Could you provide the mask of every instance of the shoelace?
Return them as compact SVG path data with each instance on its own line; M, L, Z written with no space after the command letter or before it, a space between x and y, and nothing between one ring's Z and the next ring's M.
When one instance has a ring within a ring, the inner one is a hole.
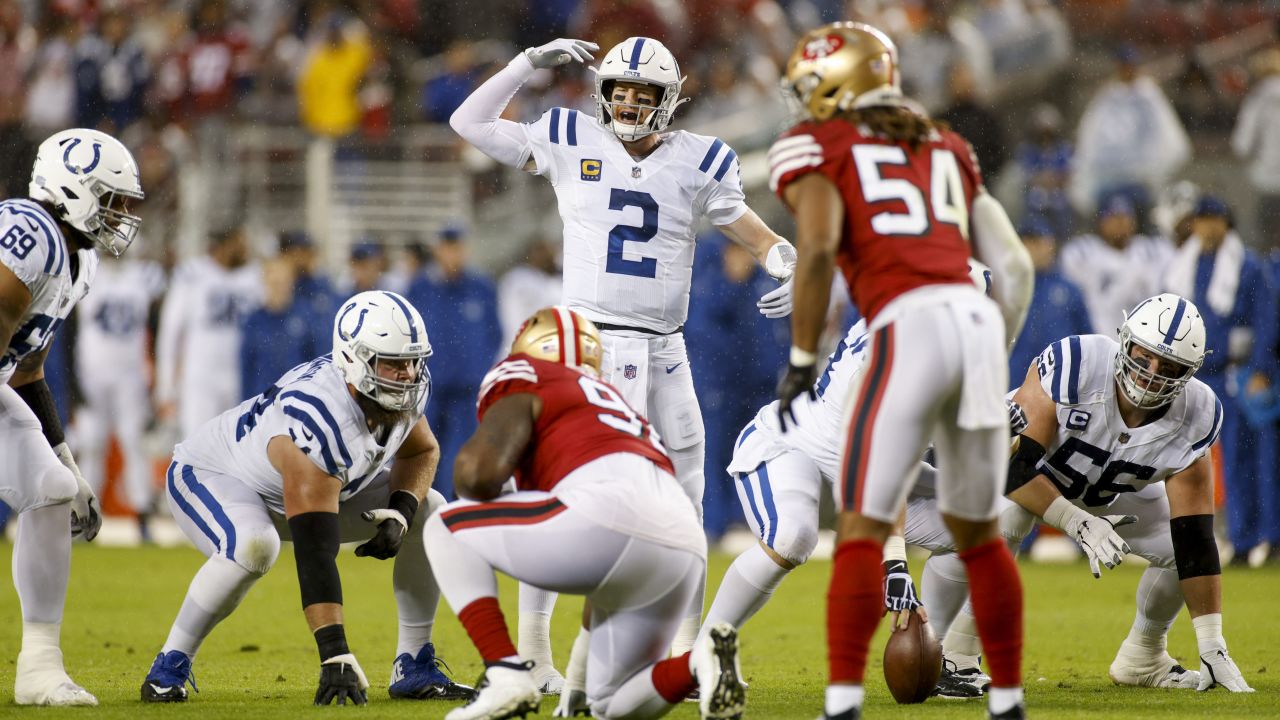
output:
M440 656L433 656L432 661L433 666L438 669L444 668L443 670L447 675L452 676L452 671L450 667Z

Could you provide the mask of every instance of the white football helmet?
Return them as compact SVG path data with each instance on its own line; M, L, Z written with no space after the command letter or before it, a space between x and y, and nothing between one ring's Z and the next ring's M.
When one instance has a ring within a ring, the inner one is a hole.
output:
M678 64L670 51L660 42L651 38L630 37L608 51L596 72L594 97L597 107L597 120L624 141L633 141L665 129L670 122L676 108L690 99L678 97L685 78L680 75ZM640 117L650 106L613 103L609 96L615 81L639 83L655 86L659 91L659 100L647 119L634 125L624 124L613 120L614 108L634 110Z
M394 293L376 290L359 293L345 302L335 317L333 341L333 359L348 383L389 411L416 408L430 381L424 362L432 353L424 322L418 311L403 297ZM407 381L391 379L378 374L379 362L409 362Z
M89 129L70 129L52 135L40 144L29 184L29 197L52 205L61 219L115 256L120 256L136 238L141 219L127 212L126 199L143 200L138 167L131 153L116 139L104 133Z
M1126 318L1119 330L1120 349L1115 361L1115 376L1121 388L1130 401L1140 408L1158 408L1172 401L1200 367L1206 353L1206 329L1198 309L1192 302L1175 294L1165 293L1143 301ZM1130 356L1134 343L1181 368L1177 375L1165 375L1152 370Z

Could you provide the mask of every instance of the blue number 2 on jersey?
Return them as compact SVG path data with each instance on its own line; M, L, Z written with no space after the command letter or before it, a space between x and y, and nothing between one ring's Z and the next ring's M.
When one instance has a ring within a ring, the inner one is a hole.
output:
M621 224L614 226L609 234L606 272L649 278L655 278L657 262L655 258L648 257L638 260L627 260L623 256L625 242L647 242L657 235L659 209L656 201L649 193L613 188L611 192L609 209L621 211L629 207L639 207L643 211L641 227Z

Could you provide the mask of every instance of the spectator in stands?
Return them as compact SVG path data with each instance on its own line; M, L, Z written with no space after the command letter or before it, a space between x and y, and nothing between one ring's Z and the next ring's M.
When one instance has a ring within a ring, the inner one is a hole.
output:
M1010 390L1022 385L1029 367L1037 355L1052 343L1069 336L1093 333L1084 297L1079 288L1062 274L1057 265L1057 243L1052 226L1042 218L1033 215L1019 227L1019 233L1031 257L1036 272L1034 291L1028 311L1027 320L1010 354Z
M31 65L31 73L25 97L24 120L29 141L36 142L54 132L73 126L76 106L75 48L79 41L78 25L59 13L46 13L41 23L39 46ZM30 173L19 173L24 177Z
M788 322L761 317L755 306L755 299L775 288L778 284L763 271L748 252L717 234L698 242L686 336L689 340L689 355L706 428L704 527L710 538L719 538L731 524L744 522L733 479L724 471L733 454L733 443L739 431L752 419L760 407L770 401L777 379L777 368L784 364L790 337Z
M1145 220L1154 195L1191 157L1190 141L1172 106L1157 83L1140 72L1140 56L1133 46L1125 44L1116 51L1116 77L1101 86L1090 101L1080 121L1076 146L1076 161L1070 193L1073 204L1082 215L1092 215L1103 199L1119 193L1127 196L1141 222Z
M442 57L443 68L441 73L427 81L423 89L421 106L423 119L434 123L447 123L449 118L474 89L481 73L481 66L477 63L472 42L468 40L456 40L447 48Z
M944 108L949 98L948 83L948 70L958 63L966 64L972 70L977 96L983 99L989 97L994 82L991 50L979 32L965 19L953 13L956 3L952 0L930 0L925 25L915 32L900 38L898 42L902 81L905 93L922 104L932 113Z
M288 260L278 257L262 264L263 305L245 316L242 327L242 337L256 340L242 343L240 356L241 386L246 396L261 392L292 367L330 351L332 346L331 338L322 345L317 344L319 333L314 332L312 326L315 320L304 303L297 302L294 296L295 270Z
M1259 402L1266 394L1275 392L1277 320L1276 289L1262 263L1234 231L1231 212L1225 201L1213 195L1201 196L1193 213L1192 234L1173 259L1166 274L1166 289L1195 301L1205 323L1208 354L1196 376L1215 390L1223 406L1222 444L1227 504L1228 536L1234 549L1233 564L1245 564L1250 550L1264 541L1280 542L1280 510L1276 506L1276 437L1273 423L1257 427L1249 421L1246 404Z
M1270 252L1280 251L1280 112L1276 112L1280 104L1280 48L1268 48L1253 59L1252 68L1255 81L1240 110L1231 142L1235 154L1249 165L1248 176L1257 196L1256 229L1260 233L1259 244Z
M1160 292L1163 272L1173 252L1172 245L1166 238L1139 235L1134 205L1125 194L1116 194L1104 201L1097 218L1097 234L1087 234L1075 237L1064 248L1061 255L1062 273L1080 288L1084 295L1094 332L1114 337L1126 313L1132 310L1139 302Z
M949 75L950 103L938 117L971 143L977 157L984 181L988 186L993 186L1010 155L1001 121L979 99L972 69L961 61L951 67Z
M221 153L220 143L225 143L225 121L236 113L238 102L250 88L255 67L252 51L245 29L230 19L226 0L200 0L195 11L194 32L182 39L178 52L166 59L166 67L161 71L167 75L162 99L169 104L172 119L190 121L194 124L198 142L206 152Z
M16 0L2 0L0 4L0 67L6 68L6 72L0 74L0 193L5 197L26 197L31 165L34 159L34 147L24 131L23 124L24 99L27 91L30 66L36 50L36 32L24 22L21 4Z
M1193 56L1185 59L1183 70L1171 83L1171 95L1177 115L1189 133L1220 136L1230 132L1235 114L1235 110L1220 90L1216 79L1203 62Z
M480 383L497 355L501 338L496 291L491 279L469 266L465 227L454 223L443 227L432 250L434 263L410 287L408 298L424 317L434 353L429 363L432 388L427 410L428 420L440 443L441 459L434 487L448 498L453 498L452 466L457 453L476 427L475 402Z
M514 338L517 331L532 309L558 304L562 295L562 280L558 246L539 236L531 240L526 247L523 261L506 272L497 283L497 294L502 331L502 342L501 355Z
M105 11L99 20L99 35L86 37L81 43L79 68L77 72L78 110L77 124L82 127L96 128L117 135L142 118L144 97L150 78L150 69L142 47L132 37L132 20L129 14L120 9Z
M343 296L347 297L370 290L385 289L384 275L388 267L388 263L384 247L381 243L368 239L358 241L352 246L349 257L349 286Z
M383 277L383 288L396 293L407 296L409 287L412 283L425 269L430 260L430 251L424 242L413 240L404 244L397 254L397 259Z
M359 127L362 113L359 95L360 85L370 67L373 57L372 48L364 25L340 12L334 11L325 18L323 41L313 47L305 61L298 82L298 97L300 117L305 127L317 136L335 138L347 137Z
M1064 242L1074 232L1075 216L1067 197L1067 187L1070 180L1073 151L1070 142L1062 136L1062 117L1056 106L1042 102L1031 111L1027 138L1017 150L1017 164L1025 183L1024 212L1028 217L1035 216L1047 224L1057 242Z

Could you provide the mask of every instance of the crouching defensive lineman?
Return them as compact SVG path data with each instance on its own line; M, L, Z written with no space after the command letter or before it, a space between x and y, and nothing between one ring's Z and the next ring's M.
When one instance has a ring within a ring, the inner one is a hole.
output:
M586 596L591 610L587 694L594 717L643 719L663 716L697 688L703 717L736 718L742 714L746 691L739 679L736 630L727 623L713 628L691 652L664 660L678 626L705 572L706 543L694 507L674 476L672 463L648 421L634 411L614 388L599 379L603 346L595 326L581 315L560 306L541 309L525 322L513 343L511 354L487 373L478 400L480 426L456 459L454 481L461 500L447 505L426 521L427 548L440 587L487 665L473 702L448 713L447 720L497 719L523 715L540 707L541 694L531 671L535 663L518 655L497 600L495 569L539 589ZM518 491L499 497L504 485L514 474Z
M334 323L333 353L294 368L261 393L206 423L176 448L167 476L167 496L172 513L186 535L209 558L192 581L169 636L140 689L144 702L183 702L188 681L195 688L191 662L207 634L236 608L254 583L274 565L282 539L293 541L303 608L320 653L320 680L314 703L365 704L369 683L345 639L341 584L335 560L340 543L364 540L355 555L394 560L393 582L399 621L398 647L389 690L392 697L461 699L470 696L470 689L453 683L438 669L431 638L439 595L423 544L424 519L444 498L430 488L439 459L439 446L423 415L431 381L424 362L432 353L422 317L405 299L393 293L372 291L357 294L341 306Z
M1083 548L1096 578L1101 566L1114 567L1130 551L1150 561L1138 585L1136 618L1109 669L1111 680L1122 685L1208 690L1218 684L1232 691L1252 691L1229 655L1223 635L1219 556L1213 532L1213 479L1208 452L1222 425L1222 406L1210 388L1193 377L1206 355L1204 325L1195 305L1177 295L1163 294L1144 301L1125 319L1117 342L1102 335L1070 336L1047 347L1038 358L1013 398L1025 412L1028 425L1019 437L1009 471L1009 498L1018 504L1002 513L1001 532L1016 545L1030 530L1035 516L1064 531ZM908 505L906 540L936 552L926 564L922 589L935 619L951 617L968 592L964 567L948 545L949 539L933 500L917 497ZM1184 603L1190 613L1198 642L1200 672L1183 668L1167 653L1167 633ZM947 658L975 678L979 645L969 613L961 611L946 638Z

